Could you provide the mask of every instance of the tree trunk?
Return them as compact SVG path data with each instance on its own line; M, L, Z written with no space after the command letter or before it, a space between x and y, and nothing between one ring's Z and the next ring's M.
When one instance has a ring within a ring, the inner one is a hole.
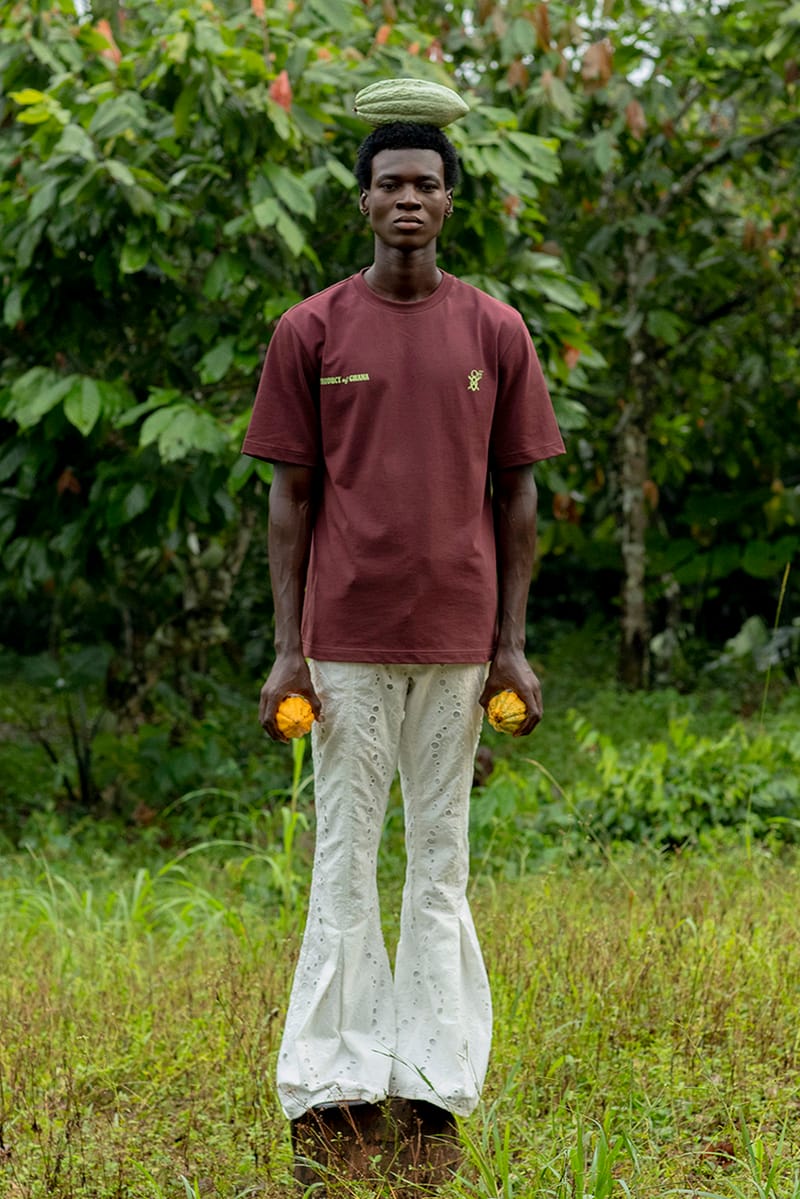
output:
M647 511L644 485L648 476L648 457L647 430L641 411L629 414L621 434L621 530L624 573L623 577L619 677L624 684L633 689L647 687L649 672L649 625L645 592Z

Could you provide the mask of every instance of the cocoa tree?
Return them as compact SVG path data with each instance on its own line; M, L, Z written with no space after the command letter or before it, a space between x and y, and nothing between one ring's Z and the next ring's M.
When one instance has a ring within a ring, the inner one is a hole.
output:
M0 30L0 275L4 300L0 378L0 548L6 573L2 589L5 633L32 651L98 640L113 646L108 696L135 714L161 676L202 702L202 679L212 650L266 655L270 643L263 549L252 542L261 526L269 468L239 456L261 360L274 322L288 305L367 263L371 247L357 209L351 162L367 127L353 113L354 94L373 79L406 72L452 82L455 67L438 50L443 15L421 5L419 19L401 23L352 0L319 0L295 9L192 0L179 8L154 2L134 6L16 3ZM528 243L543 219L537 200L539 188L559 175L557 143L523 130L514 112L476 95L474 109L457 133L467 169L462 202L453 226L449 265L506 298L521 298L546 360L558 360L565 329L576 345L584 342L579 315L593 291L555 260L524 261ZM556 393L566 423L582 419L565 378Z
M799 181L800 118L796 116L800 7L780 4L701 6L608 3L582 30L584 45L564 73L563 93L551 82L550 101L573 130L558 191L546 205L552 231L574 268L597 286L601 302L591 332L609 367L589 405L602 430L583 464L604 475L594 501L613 509L622 562L620 676L631 687L646 684L654 599L694 575L715 539L707 540L714 516L686 544L684 503L688 490L703 478L721 519L724 493L739 489L739 511L750 508L751 537L772 540L771 553L752 554L742 527L732 530L737 552L717 555L729 576L742 567L777 577L798 546L793 501L769 518L751 520L764 485L781 484L798 441L796 411L797 363L790 366L779 347L797 341L798 228L796 198ZM748 381L745 363L756 354L782 362L776 372Z
M154 2L132 8L15 3L0 32L0 272L4 301L0 379L0 548L4 563L3 614L7 634L29 637L32 649L100 638L116 646L112 677L121 697L139 694L166 670L188 678L214 648L247 643L254 660L268 651L263 552L252 536L260 524L268 470L237 455L261 358L275 320L287 305L366 263L370 249L357 213L350 163L365 128L351 112L356 90L382 75L412 74L457 84L470 102L471 114L452 129L466 174L443 252L443 265L518 306L537 340L568 442L568 458L543 470L541 551L572 577L584 567L620 580L622 675L633 686L645 682L653 615L664 592L749 575L773 579L794 551L797 510L797 282L797 4L671 6L651 0L564 3L396 4L327 0L286 8L193 0L179 8Z

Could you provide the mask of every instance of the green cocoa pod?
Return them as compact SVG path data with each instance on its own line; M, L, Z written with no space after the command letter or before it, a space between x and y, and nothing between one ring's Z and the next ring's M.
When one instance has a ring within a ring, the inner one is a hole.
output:
M357 93L353 110L371 125L378 126L397 121L403 121L432 125L441 128L462 117L469 111L468 106L453 89L427 80L412 78L387 79L369 85Z

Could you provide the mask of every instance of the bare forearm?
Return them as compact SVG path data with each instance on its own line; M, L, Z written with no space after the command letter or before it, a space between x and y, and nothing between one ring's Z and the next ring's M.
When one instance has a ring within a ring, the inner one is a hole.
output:
M313 526L313 492L309 480L301 482L299 487L296 473L277 467L270 492L269 507L268 542L269 562L275 624L275 647L277 655L301 653L301 621Z
M499 626L498 649L524 653L526 634L526 612L536 548L537 492L531 468L524 468L517 472L504 472L505 487L498 488L494 498L499 598L498 622Z
M275 661L260 694L259 718L267 733L275 740L286 740L276 723L277 707L288 694L298 694L308 698L316 717L320 716L321 706L312 686L308 665L303 654L301 634L302 615L315 512L315 479L311 468L276 463L269 503L268 546L275 625Z
M542 717L541 687L525 656L526 615L536 544L537 492L531 467L501 471L493 477L493 495L498 581L498 641L480 701L485 708L494 694L507 689L516 692L525 703L528 714L514 736L524 736L531 732Z

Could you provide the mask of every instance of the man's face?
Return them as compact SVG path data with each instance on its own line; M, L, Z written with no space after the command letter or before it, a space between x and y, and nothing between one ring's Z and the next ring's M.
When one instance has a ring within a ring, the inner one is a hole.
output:
M370 189L361 193L360 204L361 212L369 217L371 227L378 238L386 244L396 248L418 249L427 245L439 235L446 216L452 211L452 189L445 188L443 163L440 154L432 149L381 150L373 159Z

